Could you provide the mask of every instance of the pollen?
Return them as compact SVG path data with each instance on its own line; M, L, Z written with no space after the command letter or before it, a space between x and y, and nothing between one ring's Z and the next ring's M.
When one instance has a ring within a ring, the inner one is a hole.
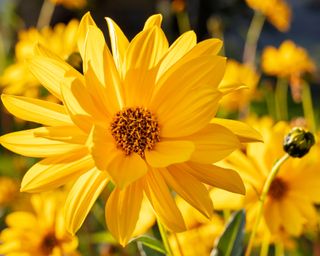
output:
M122 149L126 154L126 155L130 155L132 153L138 153L143 159L145 156L144 154L145 150L152 150L155 144L160 141L160 130L159 125L156 118L154 114L147 109L140 107L133 108L127 108L120 111L116 114L111 125L111 133L115 140L118 148Z
M280 178L275 178L272 182L269 189L268 195L275 199L279 200L283 198L288 190L288 186L287 183Z

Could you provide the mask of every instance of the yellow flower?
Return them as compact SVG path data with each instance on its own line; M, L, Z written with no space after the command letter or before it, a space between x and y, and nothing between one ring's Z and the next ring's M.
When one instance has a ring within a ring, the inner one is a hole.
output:
M3 176L0 176L0 209L5 206L6 206L10 203L17 197L18 193L18 185L16 181L11 178Z
M220 168L212 164L222 159L240 146L240 141L254 141L260 139L260 135L246 124L236 121L214 118L219 101L225 92L219 92L218 86L224 73L226 59L216 55L222 43L214 38L197 44L194 31L186 32L169 47L167 40L160 26L162 17L158 15L151 16L146 22L143 30L130 42L119 28L111 19L107 17L113 55L109 51L102 32L98 29L88 12L83 18L80 24L78 36L78 45L83 61L84 76L43 47L39 46L40 55L30 61L30 67L33 73L48 90L61 100L62 104L56 104L28 98L3 95L2 100L7 109L18 117L45 125L45 127L8 134L0 138L2 145L17 153L33 157L42 157L46 158L33 166L26 174L22 182L22 191L36 192L57 187L71 180L76 180L66 201L65 219L68 230L73 233L79 229L94 202L110 180L116 185L108 200L106 206L106 221L109 229L122 245L126 244L131 237L136 225L144 193L146 195L159 219L169 229L176 232L185 230L185 224L181 214L176 205L169 188L174 190L207 217L212 215L213 207L206 187L202 182L238 193L244 193L244 186L238 174L232 170Z
M69 255L78 255L76 251L78 244L77 237L71 235L65 230L62 207L64 196L61 192L56 192L54 193L49 193L34 195L31 197L31 201L34 212L20 211L10 213L6 218L6 223L8 227L0 233L0 240L3 244L0 244L0 254L7 255L45 256L50 255L54 256Z
M172 249L174 255L196 256L201 255L209 255L213 248L215 239L221 234L224 229L224 225L223 221L219 215L214 214L210 220L206 219L202 215L183 200L182 201L180 197L176 198L177 204L183 215L187 226L188 230L184 232L170 235L169 240L170 245Z
M269 46L265 48L262 54L262 67L263 71L267 74L276 76L285 77L299 76L307 72L311 73L315 71L315 65L304 48L297 46L293 41L287 40L280 45L279 49L274 48L276 47Z
M252 98L256 88L259 79L259 75L248 65L244 64L241 64L234 60L228 60L227 62L225 74L218 88L229 87L235 84L242 84L248 87L242 89L236 90L236 91L225 96L220 102L221 106L226 109L230 111L240 110L247 106L247 105Z
M279 172L272 183L264 206L264 220L271 234L282 236L286 233L295 236L301 235L306 224L314 224L317 219L317 214L314 205L320 202L320 174L318 170L319 166L319 145L312 148L308 154L301 159L291 158L282 165ZM265 145L258 143L247 145L246 154L240 151L236 151L228 157L226 166L238 170L245 183L247 193L242 202L247 210L247 218L248 228L252 227L256 217L256 212L258 208L260 194L268 174L276 160L283 156L285 152L281 150L284 136L290 129L288 125L284 122L280 122L273 126L271 120L265 119L259 122L261 132L264 138ZM228 195L222 196L223 192L218 192L213 198L221 196L219 203L219 208L223 207L223 200L232 200Z
M60 5L66 6L64 7L68 8L73 9L78 9L82 8L87 4L87 0L49 0L55 4Z
M34 28L19 32L19 40L16 45L15 50L15 62L6 69L0 79L0 83L5 93L19 95L23 95L31 97L36 97L41 95L40 88L39 89L40 84L38 80L34 77L27 66L26 61L34 56L34 47L39 43L43 44L62 59L67 60L71 54L78 51L77 48L75 33L76 34L78 27L78 21L72 20L66 25L62 24L58 24L53 28L46 27L39 31Z
M251 8L262 13L267 18L269 22L275 26L278 30L284 32L288 30L290 26L291 20L291 9L287 2L284 0L246 0L247 5Z

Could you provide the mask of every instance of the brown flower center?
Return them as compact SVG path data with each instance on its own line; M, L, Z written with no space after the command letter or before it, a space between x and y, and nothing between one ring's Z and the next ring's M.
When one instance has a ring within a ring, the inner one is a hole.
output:
M44 255L51 255L52 252L55 247L59 245L59 240L58 240L53 232L49 232L43 239L41 245L41 250L43 251Z
M160 131L158 123L154 115L148 110L139 106L134 108L127 108L120 111L116 114L112 123L111 124L111 133L115 140L118 148L120 148L129 156L132 152L137 153L144 158L144 151L152 149L156 143L160 141Z
M269 189L268 195L272 197L273 199L277 199L279 200L283 198L286 193L288 189L288 187L287 183L280 178L275 178L272 182Z

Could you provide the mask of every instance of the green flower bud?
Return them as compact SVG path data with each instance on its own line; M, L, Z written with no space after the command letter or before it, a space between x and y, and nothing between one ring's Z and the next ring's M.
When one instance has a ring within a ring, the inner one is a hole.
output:
M286 152L292 157L296 157L300 158L302 157L309 152L310 148L315 144L315 140L314 135L310 132L304 130L304 129L297 127L295 127L285 136L284 141L283 147L285 152Z

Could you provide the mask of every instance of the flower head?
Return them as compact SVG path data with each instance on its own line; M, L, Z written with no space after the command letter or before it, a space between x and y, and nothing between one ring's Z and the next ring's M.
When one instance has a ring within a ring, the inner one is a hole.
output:
M20 32L18 36L19 39L15 47L15 62L6 69L0 79L0 83L3 87L3 92L10 94L30 96L31 97L36 97L41 95L40 90L40 83L32 74L27 66L26 61L34 56L34 47L39 43L44 45L61 58L67 60L71 54L78 50L77 49L75 35L78 28L78 21L72 20L67 25L63 24L58 24L53 28L46 27L40 30L40 31L35 28L31 28Z
M271 184L264 206L264 216L261 226L265 224L271 234L280 237L286 237L288 234L292 236L300 236L306 224L314 224L317 219L317 215L315 206L320 200L320 174L318 170L319 163L318 156L319 150L318 146L311 148L310 152L304 158L290 158L281 166L279 171ZM249 228L253 226L256 216L261 192L268 175L275 161L285 154L282 148L283 137L290 131L290 127L284 122L280 122L274 125L267 119L259 121L260 130L264 138L265 145L258 143L247 145L246 154L240 151L236 151L228 157L226 166L238 170L245 183L247 192L246 196L242 198L242 205L247 209L247 220ZM221 199L219 207L223 207L223 203ZM226 196L222 198L226 201ZM228 201L232 200L229 196Z
M64 226L62 206L64 195L59 192L47 193L39 195L32 195L31 200L34 212L20 211L10 213L6 218L6 223L8 227L0 233L0 239L2 243L0 246L0 254L9 255L33 255L37 256L58 255L77 255L76 250L78 243L77 238L67 233Z
M220 168L212 164L222 159L240 146L241 140L246 142L260 140L260 135L242 122L214 118L220 100L226 92L221 92L218 87L225 70L225 58L216 55L221 46L221 42L213 38L197 44L195 33L191 31L185 33L169 47L167 40L160 26L162 17L158 15L150 16L142 30L130 43L116 23L107 18L113 55L108 49L102 32L98 29L88 12L80 23L78 34L78 47L83 63L83 75L42 46L42 54L30 61L30 67L33 73L48 90L61 100L62 104L55 104L33 99L3 95L2 99L8 110L19 117L45 125L45 127L3 135L0 140L4 146L20 154L46 158L29 169L22 182L22 191L36 192L57 187L71 180L76 180L66 201L65 218L68 230L73 233L79 229L95 200L110 181L114 183L115 187L106 203L106 220L109 229L122 245L126 244L133 234L142 204L143 196L147 197L159 219L169 229L176 232L185 230L184 220L171 194L171 188L205 216L210 217L214 210L205 183L238 193L244 193L244 186L238 174L232 170Z
M260 12L267 17L268 21L272 24L279 30L283 32L287 31L289 29L291 21L291 9L287 2L284 0L246 0L246 2L248 6L255 10Z

